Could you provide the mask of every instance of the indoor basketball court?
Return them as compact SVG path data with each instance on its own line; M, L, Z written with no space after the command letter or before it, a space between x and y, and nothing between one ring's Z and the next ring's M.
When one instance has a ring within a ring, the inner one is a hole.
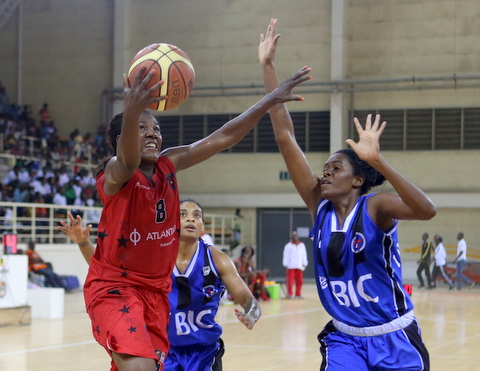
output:
M318 370L321 360L317 336L329 318L319 302L314 284L304 286L304 300L273 300L261 303L263 315L252 331L248 331L238 321L233 312L236 305L221 306L216 319L223 327L226 352L223 358L224 370L232 371L255 370ZM110 359L102 347L95 343L91 334L90 322L84 308L82 291L78 291L65 296L65 315L63 319L32 319L30 326L8 326L0 329L0 371L15 371L108 370ZM476 288L453 292L442 286L434 290L417 290L414 285L412 297L415 305L415 312L422 326L423 338L430 353L431 370L480 370L480 356L477 349L480 339L480 318L478 314L478 305L480 290Z

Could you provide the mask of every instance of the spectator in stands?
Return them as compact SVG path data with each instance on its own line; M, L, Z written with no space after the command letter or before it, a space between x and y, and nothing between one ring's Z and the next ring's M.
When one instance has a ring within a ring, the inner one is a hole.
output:
M37 175L38 171L32 167L28 167L30 168L26 171L21 172L19 175L19 181L24 183L28 183L30 184L34 182L37 178Z
M264 286L265 281L268 270L259 271L255 270L255 264L252 258L254 254L252 246L247 245L242 248L240 257L234 261L234 263L240 276L250 288L253 294L257 300L261 299L266 300L270 300L267 292Z
M101 210L89 209L86 211L86 215L85 219L86 223L90 224L94 228L98 228L98 225L100 220L101 214ZM93 198L89 198L88 200L87 198L87 204L88 206L92 206L96 208L100 208L103 206L102 205L99 199L94 200Z
M20 182L16 188L14 189L12 201L17 202L27 202L27 196L29 192L30 186L29 184L24 182Z
M48 218L50 214L49 212L49 208L45 207L38 206L35 208L35 212L36 220L35 225L37 226L36 231L36 235L48 234L48 229L49 223ZM32 202L38 204L44 204L45 202L44 196L38 192L33 195Z
M34 193L38 193L44 196L47 194L52 193L52 191L51 187L48 183L48 179L44 177L40 177L42 178L37 178L35 181L31 182L31 186L33 187L33 191Z
M2 83L0 81L0 114L6 114L8 110L9 102L9 98L6 92L6 90Z
M57 191L57 186L58 186L56 177L53 176L48 178L48 186L50 190L49 192L44 194L46 203L53 203L53 198L55 194Z
M58 205L63 206L67 205L67 199L65 195L65 187L59 186L58 184L57 189L57 190L53 197L52 203ZM60 209L55 209L55 217L61 218L65 218L66 214L66 209L62 208L58 208Z
M25 253L28 255L29 265L29 271L34 273L42 275L45 277L45 287L57 287L66 289L66 287L59 275L54 272L51 266L48 265L35 250L35 241L30 241L28 245L28 249Z
M78 178L79 177L76 177L72 179L73 181L72 187L75 191L76 194L76 198L81 197L82 191L83 191L83 187L81 186L80 181Z
M58 180L57 181L60 186L66 186L70 179L69 175L67 173L66 168L67 167L63 166L62 167L54 171L55 175L56 176Z
M89 196L91 192L86 190L82 190L80 196L75 199L73 205L76 206L91 206L87 204L87 202L91 196ZM83 218L84 213L83 210L77 209L72 209L72 214L75 215L79 215ZM91 204L93 205L93 200Z
M7 201L8 199L8 193L5 189L5 187L1 182L0 184L0 201Z
M52 164L50 161L47 161L45 165L42 169L43 173L43 176L48 179L48 178L53 177L55 176Z
M64 186L65 190L65 194L66 200L68 205L73 205L77 196L77 194L75 188L73 187L74 185L74 180L72 179L70 179L68 183Z
M39 111L40 118L41 122L50 122L50 118L51 119L49 110L48 105L47 103L44 103L42 107Z
M19 181L19 177L21 170L21 166L19 165L15 165L13 169L9 171L6 177L4 178L3 183L5 185L14 188L18 185Z
M87 169L83 168L81 169L80 169L77 175L77 177L80 181L80 183L83 188L87 188L95 186L95 178L91 175Z

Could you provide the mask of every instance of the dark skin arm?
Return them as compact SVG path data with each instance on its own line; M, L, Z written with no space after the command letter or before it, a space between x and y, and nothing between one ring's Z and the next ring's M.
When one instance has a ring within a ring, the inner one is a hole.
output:
M244 281L239 275L235 266L230 257L224 253L212 247L210 247L214 261L220 276L226 287L229 292L242 307L244 310L244 313L235 308L235 314L241 323L243 323L248 329L252 329L262 314L259 304Z
M231 147L237 143L251 130L273 105L288 101L299 101L304 99L291 93L292 89L297 85L307 80L306 75L310 69L304 67L280 84L277 89L268 94L261 100L242 114L226 123L220 128L208 136L200 140L189 145L169 148L161 153L166 156L175 164L177 171L188 168L206 160L221 151Z
M145 88L155 73L155 71L150 71L142 80L141 76L145 73L145 67L142 67L140 71L137 73L131 86L126 75L123 76L124 82L124 109L121 133L117 140L117 146L116 155L110 159L105 169L105 179L104 190L107 195L112 195L118 192L132 176L140 164L141 158L139 141L131 139L139 137L139 117L147 108L150 103L157 102L165 99L167 97L152 97L151 95L154 91L158 90L164 81L160 81L148 89Z
M384 230L390 227L393 223L393 219L414 220L430 220L436 213L436 207L421 189L407 179L392 167L380 154L379 139L386 125L386 121L380 124L380 115L376 115L374 122L372 124L372 115L368 115L364 129L357 118L353 119L359 135L359 140L356 144L352 139L347 139L347 142L362 160L366 161L386 178L394 188L397 194L385 193L379 193L369 199L368 209L371 216L380 229Z
M362 160L366 161L386 178L394 188L397 194L380 193L370 199L368 205L369 214L380 229L385 230L392 226L395 219L426 220L431 219L436 213L436 208L424 192L394 169L379 153L379 139L385 127L385 121L380 126L380 118L378 114L372 125L372 116L368 115L364 129L356 117L354 121L359 137L359 142L357 143L350 139L346 141ZM270 112L276 140L296 188L314 218L316 214L316 208L321 198L319 179L313 172L295 139L293 123L284 103L271 108ZM260 35L259 58L263 71L265 88L267 92L275 88L278 83L274 62L274 57L279 36L275 34L276 19L272 19L265 35Z
M236 268L229 256L222 252L212 247L210 247L215 264L222 279L227 289L244 310L244 313L235 308L235 314L241 323L243 323L248 329L252 329L260 317L261 313L260 305L238 273ZM95 247L89 239L90 231L92 226L90 225L84 228L82 225L82 219L78 214L75 219L69 211L68 216L70 224L62 220L58 229L62 231L78 244L81 252L88 265L95 251Z
M297 142L295 136L293 123L289 113L285 104L278 104L270 109L270 115L272 122L276 141L284 159L289 173L296 188L309 210L311 215L315 215L317 205L321 198L321 194L319 178L313 171L305 157L303 152ZM279 34L275 35L276 19L271 19L265 35L261 34L258 52L260 62L263 72L265 89L267 93L273 91L278 85L278 79L274 62L274 57L278 40L280 36Z
M62 220L60 221L61 225L57 228L64 232L68 236L75 242L77 243L84 258L89 265L90 261L95 251L95 247L89 239L91 227L92 229L92 225L90 224L83 228L82 219L78 214L75 219L69 211L67 215L70 222L70 225L66 222Z

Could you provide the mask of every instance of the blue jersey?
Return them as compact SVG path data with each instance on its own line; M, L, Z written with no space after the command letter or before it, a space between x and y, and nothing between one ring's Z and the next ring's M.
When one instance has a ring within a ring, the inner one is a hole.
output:
M175 267L172 274L172 290L169 295L170 311L171 309L168 331L168 338L172 347L193 345L210 345L217 342L222 332L221 326L215 322L215 318L221 297L225 291L225 287L217 272L210 249L200 240L197 249L183 275Z
M325 309L333 318L350 326L363 327L379 325L393 320L412 310L413 305L402 284L401 261L397 233L397 220L388 231L381 231L368 215L367 202L373 194L360 197L356 205L344 222L343 228L339 226L333 205L328 200L322 200L319 204L315 221L311 236L314 240L314 254L316 281L319 297Z

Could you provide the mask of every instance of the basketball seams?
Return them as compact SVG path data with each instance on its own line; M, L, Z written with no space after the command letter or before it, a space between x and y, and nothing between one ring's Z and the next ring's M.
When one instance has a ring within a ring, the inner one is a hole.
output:
M172 45L161 43L163 44L153 44L139 51L132 61L128 75L131 82L134 76L132 73L137 73L138 69L143 65L148 67L147 74L152 68L158 71L158 75L153 78L154 82L147 85L151 86L157 81L162 80L164 81L159 90L155 92L155 96L169 96L166 100L149 105L149 108L161 111L168 110L176 107L183 103L188 97L192 89L195 77L195 72L192 64L187 55L180 49Z

